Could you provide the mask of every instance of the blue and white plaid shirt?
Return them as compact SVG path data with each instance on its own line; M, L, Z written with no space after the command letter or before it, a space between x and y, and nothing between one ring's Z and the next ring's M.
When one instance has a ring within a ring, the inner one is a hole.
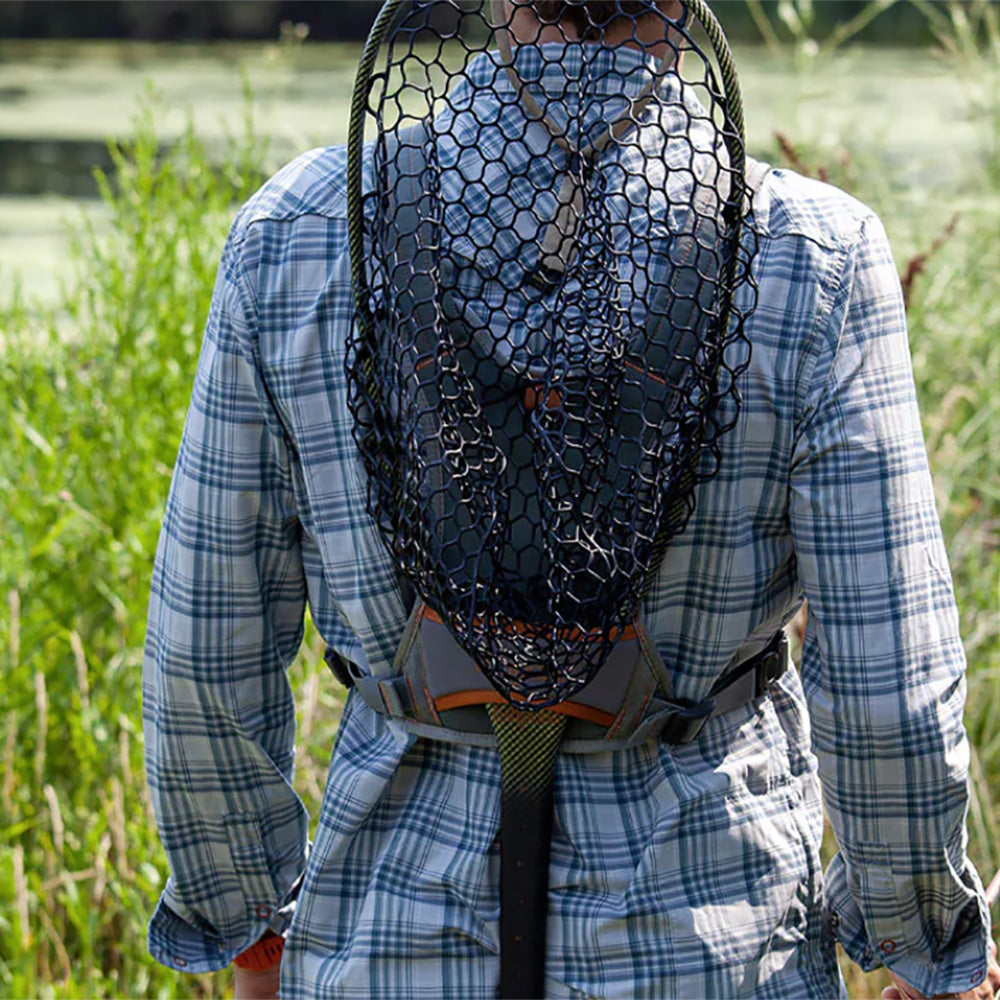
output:
M671 546L645 605L645 624L674 675L677 695L699 701L747 635L775 630L808 598L810 614L800 673L789 671L770 697L711 720L696 744L678 748L649 744L626 752L559 756L551 866L547 994L553 997L829 997L843 994L833 939L867 970L883 962L925 994L966 989L985 976L988 918L979 881L965 857L968 746L962 724L965 662L916 407L899 285L882 227L869 210L833 188L775 169L755 199L760 303L746 330L753 345L738 424L723 440L721 471L699 490L691 524ZM368 671L387 671L406 616L394 569L365 510L365 481L346 404L344 353L353 307L346 233L345 152L335 148L310 151L280 172L240 211L224 253L156 562L144 674L144 723L149 784L172 873L149 930L153 957L186 972L220 969L263 934L304 873L282 963L282 997L494 997L498 974L498 759L492 751L416 740L351 696L344 713L316 836L307 860L307 815L292 786L295 710L285 670L300 646L305 602L327 644ZM841 849L823 877L818 859L823 815L819 783ZM507 86L486 56L468 70L470 81ZM597 84L620 94L624 76L609 71ZM522 114L510 97L496 121Z

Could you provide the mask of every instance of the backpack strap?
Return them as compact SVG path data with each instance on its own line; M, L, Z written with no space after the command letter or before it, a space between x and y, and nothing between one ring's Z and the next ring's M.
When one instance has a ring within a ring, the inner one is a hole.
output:
M603 669L577 697L552 709L567 719L562 749L570 753L595 753L630 748L655 739L675 746L693 742L709 720L759 699L788 668L788 644L783 630L751 638L735 652L706 698L696 704L675 699L670 672L638 621L620 637ZM498 745L487 715L487 706L504 702L436 613L419 600L405 628L391 677L359 676L359 671L340 671L372 709L389 717L416 735L450 743L496 749Z

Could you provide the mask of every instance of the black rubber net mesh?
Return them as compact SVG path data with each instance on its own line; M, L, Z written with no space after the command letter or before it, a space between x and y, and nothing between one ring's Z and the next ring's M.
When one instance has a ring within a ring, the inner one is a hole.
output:
M545 25L513 7L486 3L386 4L365 52L352 127L356 197L351 204L357 316L346 364L357 440L368 474L370 510L399 569L507 700L539 709L568 699L592 678L636 612L670 540L682 530L693 508L694 487L717 471L720 440L738 413L738 378L750 357L743 326L755 300L750 272L754 241L744 219L748 204L741 137L702 26L686 5L620 4L610 20L593 24L585 3L559 24Z

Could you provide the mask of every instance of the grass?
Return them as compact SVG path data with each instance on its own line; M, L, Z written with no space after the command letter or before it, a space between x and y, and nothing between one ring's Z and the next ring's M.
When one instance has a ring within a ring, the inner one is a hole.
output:
M0 395L0 418L9 430L0 447L0 518L5 528L0 584L4 613L0 615L2 752L0 763L0 896L16 902L0 914L0 994L11 996L212 996L219 984L178 977L150 962L143 949L148 908L162 884L163 870L143 778L139 704L141 652L150 569L222 241L234 207L260 184L266 149L249 121L218 162L188 128L164 157L158 156L157 104L147 101L128 144L114 146L116 181L100 178L108 222L100 236L85 219L74 238L73 262L62 300L50 309L33 309L18 299L0 307L0 377L8 390Z
M98 231L81 219L62 296L49 308L13 295L0 303L0 420L9 430L0 440L0 521L4 526L0 584L0 892L0 995L41 997L218 996L226 989L227 977L181 977L152 963L144 949L145 923L165 875L143 779L139 716L141 646L151 563L221 245L235 206L250 193L268 167L266 147L249 118L219 158L188 129L159 156L158 106L147 99L127 144L114 145L117 177L101 180L107 220ZM995 468L1000 442L1000 300L994 293L1000 181L989 155L1000 135L997 94L977 85L984 71L996 72L996 25L974 5L933 7L944 53L958 73L969 69L969 108L982 129L983 157L931 200L919 203L885 179L891 172L870 150L858 157L845 135L842 155L830 157L810 136L793 136L789 147L805 169L826 172L881 211L898 252L901 272L914 271L908 298L914 367L970 664L968 724L974 747L970 851L985 873L1000 865L1000 726L1000 485ZM312 630L292 671L299 705L300 747L297 787L316 816L342 696L322 663L320 643ZM881 979L848 971L852 996L876 996ZM958 204L979 206L960 212L951 236L943 236ZM776 142L767 152L774 163L786 156Z

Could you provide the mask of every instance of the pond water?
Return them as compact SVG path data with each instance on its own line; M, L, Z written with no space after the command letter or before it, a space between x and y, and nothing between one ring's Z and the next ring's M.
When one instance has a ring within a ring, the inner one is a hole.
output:
M241 45L187 46L110 43L7 43L0 44L0 301L18 280L28 295L54 296L64 267L68 230L84 211L96 212L91 168L106 165L105 138L127 135L140 98L151 90L157 95L157 122L165 140L178 133L190 117L199 133L209 138L238 130L244 109L244 83L252 89L258 130L270 136L274 165L311 146L345 141L348 103L359 47L331 45ZM798 143L826 148L831 159L841 148L863 157L875 154L892 187L906 189L912 198L928 197L932 189L950 186L977 149L977 132L964 113L967 103L962 83L950 75L945 65L925 51L859 49L800 70L761 49L743 48L736 53L744 88L751 150L770 151L776 129Z

